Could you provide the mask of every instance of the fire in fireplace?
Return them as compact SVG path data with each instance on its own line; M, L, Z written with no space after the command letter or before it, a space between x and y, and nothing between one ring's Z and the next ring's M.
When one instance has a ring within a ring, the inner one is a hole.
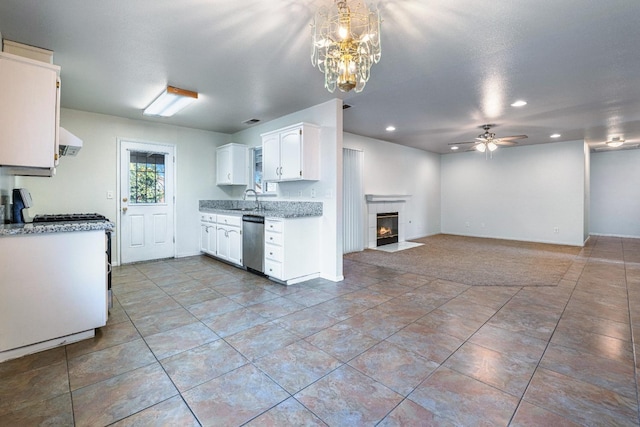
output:
M385 213L377 213L377 246L381 246L398 242L398 212L389 212Z

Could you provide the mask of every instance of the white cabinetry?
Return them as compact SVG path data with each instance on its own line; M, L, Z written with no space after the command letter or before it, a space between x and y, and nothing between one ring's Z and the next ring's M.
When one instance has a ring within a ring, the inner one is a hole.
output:
M249 166L248 157L249 151L246 145L232 143L219 147L216 151L216 169L217 185L247 185L249 180Z
M272 218L265 218L265 275L278 280L287 284L293 284L319 276L320 267L319 238L319 229L320 221L318 217L309 217L305 218L290 218L286 219Z
M306 123L301 123L292 126L267 133L261 135L263 147L263 181L320 180L320 127Z
M101 230L72 232L42 233L0 237L0 273L0 362L5 360L94 336L94 329L105 325L107 320L107 286L106 282L107 266L105 260L105 232Z
M216 251L216 221L217 219L216 214L202 213L201 211L200 215L201 219L200 234L201 237L200 246L202 252L212 255L215 255Z
M60 67L42 62L6 53L0 53L0 126L0 166L10 167L8 173L51 176L57 163L58 151L59 105L59 79Z
M216 238L216 256L221 259L238 265L242 265L242 218L239 216L217 215Z

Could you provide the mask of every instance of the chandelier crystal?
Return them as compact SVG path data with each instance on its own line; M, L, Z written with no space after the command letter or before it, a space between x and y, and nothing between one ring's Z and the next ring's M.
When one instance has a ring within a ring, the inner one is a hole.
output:
M381 55L380 32L381 19L377 8L368 7L361 1L335 0L331 7L323 6L317 12L312 27L312 33L313 37L311 63L325 74L325 86L332 94L336 88L343 92L353 91L361 92L369 78L371 65L379 62Z

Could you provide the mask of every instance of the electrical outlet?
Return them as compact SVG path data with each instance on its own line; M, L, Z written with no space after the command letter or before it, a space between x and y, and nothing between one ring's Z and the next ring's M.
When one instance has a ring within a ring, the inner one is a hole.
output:
M466 222L465 225L466 228L469 228L470 226L470 222Z
M297 194L298 197L302 197L303 195L303 191L298 191Z
M555 234L558 234L559 232L559 227L554 227L554 230L553 230Z
M315 192L315 188L311 188L310 191L310 196L311 198L315 198L316 197Z
M106 198L108 199L112 199L114 198L114 194L113 191L107 191L107 193Z

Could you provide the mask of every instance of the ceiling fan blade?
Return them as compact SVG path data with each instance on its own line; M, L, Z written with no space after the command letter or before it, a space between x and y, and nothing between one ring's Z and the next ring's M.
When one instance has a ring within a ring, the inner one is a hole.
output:
M497 138L504 141L505 140L506 140L525 139L529 137L526 135L513 135L515 136L509 136L501 137Z
M510 146L517 145L517 141L512 141L506 140L498 139L493 141L495 144L505 146Z
M453 145L470 144L474 144L477 142L471 141L467 142L462 142L448 143L448 145Z

